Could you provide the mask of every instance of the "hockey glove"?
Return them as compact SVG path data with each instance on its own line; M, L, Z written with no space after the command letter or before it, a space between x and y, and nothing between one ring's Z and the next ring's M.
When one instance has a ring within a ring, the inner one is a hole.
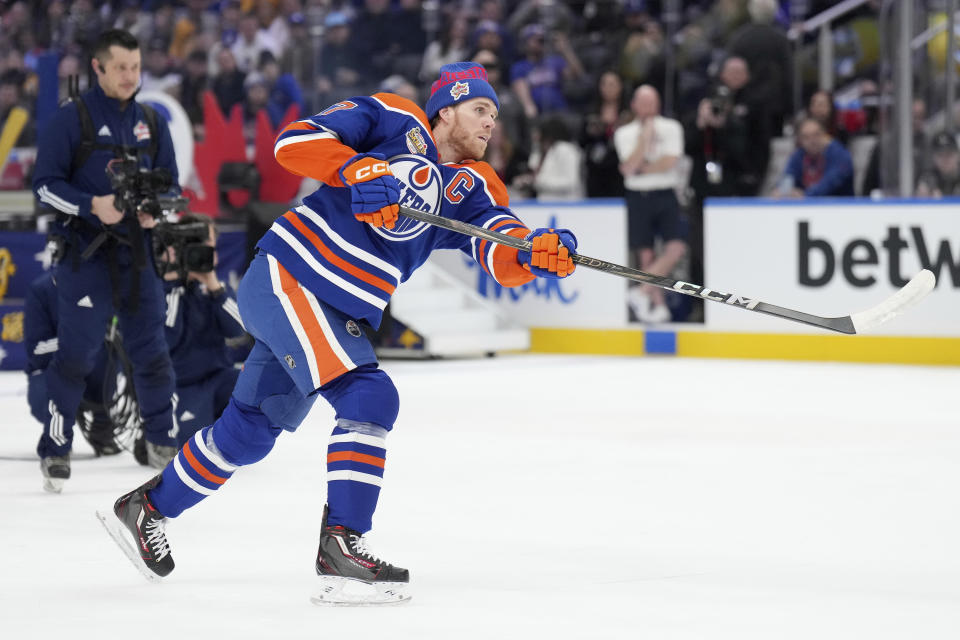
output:
M350 187L352 200L352 211L357 219L377 227L385 226L392 230L398 217L400 191L399 184L391 172L383 156L379 154L359 154L346 162L338 172L344 184Z
M532 251L518 251L518 260L525 268L536 276L550 278L563 278L573 273L575 269L575 265L570 258L570 254L575 252L578 243L572 232L566 229L554 229L538 228L526 236L525 240L532 242Z

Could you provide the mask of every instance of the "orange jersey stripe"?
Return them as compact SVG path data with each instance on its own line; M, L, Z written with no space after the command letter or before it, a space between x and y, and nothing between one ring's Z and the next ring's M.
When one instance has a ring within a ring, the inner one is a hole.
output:
M328 454L327 461L329 463L341 461L353 461L368 464L382 468L385 466L385 459L377 456L350 451L337 451Z
M485 271L487 268L486 260L484 258L486 249L489 241L481 238L478 245L477 256L483 260L482 265ZM518 223L518 221L511 219L502 219L490 226L490 230L495 231L505 226ZM519 236L521 238L525 237L529 232L526 228L521 230L525 232Z
M339 176L339 171L343 164L358 153L334 138L287 144L276 151L276 158L279 164L288 171L297 175L313 178L331 186L345 187ZM304 123L294 123L286 128L300 129L294 125Z
M195 456L192 451L190 445L190 441L188 440L183 447L184 456L192 468L206 480L215 484L220 485L224 484L227 479L214 475L205 468Z
M522 285L534 279L534 275L522 267L517 258L518 250L514 248L501 245L497 245L491 248L494 253L492 260L494 271L494 276L498 283L506 287L514 287ZM523 239L531 230L524 228L515 228L504 232L509 235Z
M384 280L367 272L343 259L332 252L313 231L308 228L293 211L288 211L283 217L296 227L299 232L313 244L328 261L345 271L369 284L373 285L391 295L395 290L395 286Z
M282 290L288 297L296 315L303 327L314 354L321 385L349 371L332 350L307 298L298 281L278 262L277 264Z

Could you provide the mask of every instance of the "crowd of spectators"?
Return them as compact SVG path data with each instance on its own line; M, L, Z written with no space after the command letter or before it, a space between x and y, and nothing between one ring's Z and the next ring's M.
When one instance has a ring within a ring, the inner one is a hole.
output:
M399 93L422 104L441 65L466 58L483 63L501 102L499 124L488 147L488 160L516 198L624 197L623 161L613 141L616 130L634 120L629 104L636 88L646 85L669 98L665 114L682 125L684 159L677 163L678 189L696 278L703 199L713 196L807 197L817 195L869 194L879 183L879 153L875 148L862 181L854 179L849 145L852 137L876 133L877 118L860 107L839 109L834 94L804 83L806 109L793 113L793 48L787 38L787 3L776 0L684 0L674 29L667 29L664 0L109 0L47 0L40 2L0 0L0 124L18 104L30 111L37 94L36 65L44 54L57 53L63 99L68 75L80 74L82 90L89 82L89 44L102 29L126 28L141 41L144 90L169 92L183 104L199 140L203 137L203 95L210 90L225 113L239 105L248 126L262 109L278 127L293 104L308 115L349 96L384 91ZM919 194L950 195L960 192L960 184L952 176L956 144L939 137L937 163L921 123L917 126L916 167ZM795 134L793 155L784 170L771 168L771 140ZM35 139L34 127L25 127L16 145L31 145ZM808 2L808 16L829 7L832 2ZM860 12L876 11L868 4Z

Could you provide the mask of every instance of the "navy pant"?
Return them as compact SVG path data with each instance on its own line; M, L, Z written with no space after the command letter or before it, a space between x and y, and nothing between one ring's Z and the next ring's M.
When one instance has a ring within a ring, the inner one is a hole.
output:
M237 368L231 366L221 369L204 379L191 384L183 385L178 384L174 409L177 427L177 443L180 447L200 429L210 425L222 414L228 403L240 372Z
M133 384L136 391L147 441L164 446L177 446L171 403L174 392L174 376L163 329L165 318L165 299L161 282L150 262L139 273L139 304L135 313L128 310L132 268L128 265L119 267L120 309L114 308L109 268L102 249L87 261L73 259L73 248L57 268L58 314L58 349L46 371L50 415L37 448L40 457L63 456L70 451L73 434L74 418L84 392L85 380L95 367L108 324L117 315L125 351L134 368Z

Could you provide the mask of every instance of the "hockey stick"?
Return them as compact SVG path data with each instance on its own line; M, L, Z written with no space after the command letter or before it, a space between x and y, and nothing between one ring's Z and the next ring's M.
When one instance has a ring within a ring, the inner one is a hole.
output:
M936 281L934 274L926 269L921 270L906 285L876 306L858 313L840 317L823 317L774 305L735 294L725 293L694 284L644 272L580 254L575 254L570 257L575 264L690 296L721 303L845 334L860 334L872 329L887 321L921 300L934 288ZM521 250L529 251L533 243L512 236L489 230L461 221L400 206L400 213L407 217L466 235L486 240Z

